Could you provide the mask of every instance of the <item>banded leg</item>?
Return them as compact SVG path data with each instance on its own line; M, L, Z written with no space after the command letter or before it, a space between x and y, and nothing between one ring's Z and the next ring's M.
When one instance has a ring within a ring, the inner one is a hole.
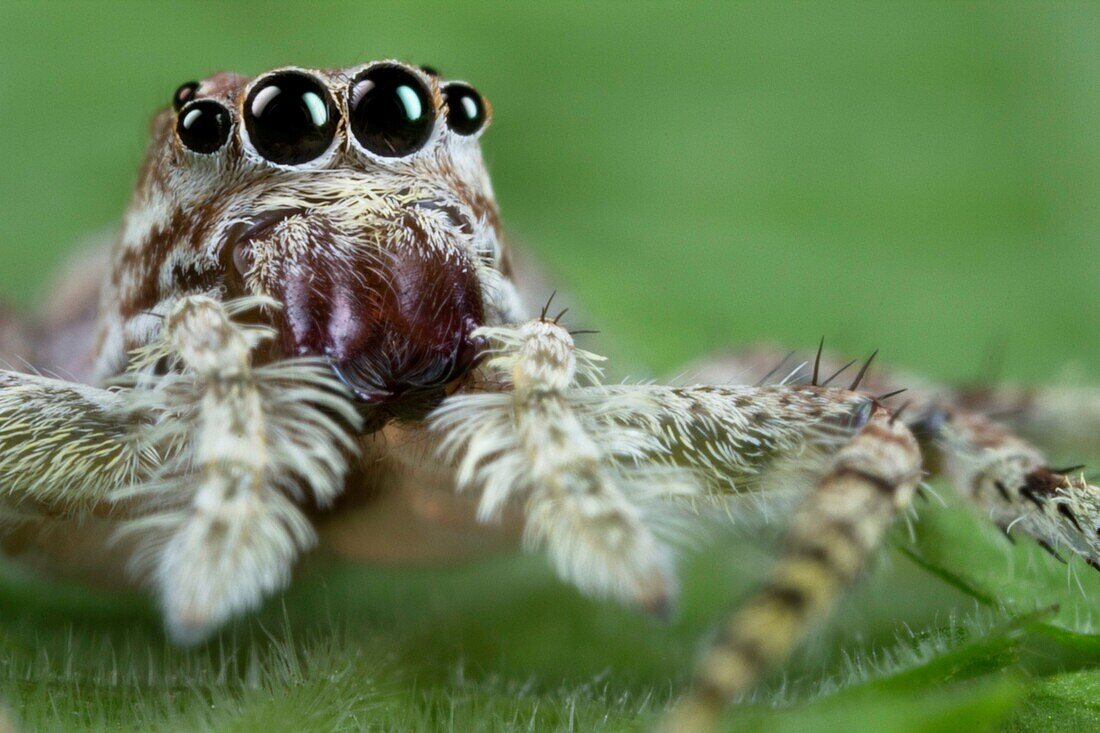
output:
M717 639L699 663L692 689L663 722L662 730L679 733L712 731L722 711L732 701L751 688L761 675L785 659L794 646L827 616L880 545L884 533L900 510L909 503L920 477L920 452L915 439L901 421L895 421L888 411L877 407L866 425L836 456L832 466L794 518L784 553L767 584L722 626Z

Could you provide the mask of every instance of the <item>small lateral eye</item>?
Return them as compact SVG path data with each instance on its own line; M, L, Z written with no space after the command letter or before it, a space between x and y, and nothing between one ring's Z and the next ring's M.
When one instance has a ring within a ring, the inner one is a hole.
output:
M229 111L220 103L210 100L198 100L185 105L178 115L176 129L180 140L188 148L196 153L205 154L213 153L222 148L228 140L231 128Z
M273 74L254 86L245 101L244 110L245 125L250 140L257 153L276 164L297 165L316 159L328 150L335 136L338 124L339 113L326 87L317 79L301 72L287 71Z
M485 104L480 94L470 86L460 83L452 83L445 86L443 90L443 95L447 108L447 123L452 130L461 135L471 135L479 131L485 124L487 117Z
M349 95L349 121L352 132L361 145L374 154L385 157L402 157L419 150L431 136L435 115L431 94L420 79L410 71L398 66L385 65L368 69L351 84Z
M178 113L187 102L192 100L200 85L197 81L191 81L185 83L178 87L173 96L173 107Z

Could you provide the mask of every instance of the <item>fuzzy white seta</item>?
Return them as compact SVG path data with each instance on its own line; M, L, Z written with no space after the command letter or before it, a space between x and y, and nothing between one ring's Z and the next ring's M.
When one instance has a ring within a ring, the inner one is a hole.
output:
M641 431L613 426L578 408L573 396L579 379L592 382L599 378L598 356L576 349L568 332L554 322L540 319L516 328L485 328L477 332L495 347L485 368L509 377L514 389L509 393L460 395L450 399L431 417L434 429L447 433L441 447L447 459L458 464L457 482L460 488L475 486L482 490L478 513L482 521L494 520L513 498L523 497L527 547L545 547L556 572L585 592L597 596L608 596L663 615L677 596L671 548L666 540L675 512L661 499L694 493L695 486L683 472L652 467L643 473L637 468L643 457L662 449L657 439Z
M0 492L13 509L30 513L47 508L58 514L78 514L92 508L117 486L130 484L147 474L159 460L153 447L138 445L127 439L133 424L142 424L149 415L127 414L124 395L117 391L97 388L40 376L4 371L0 373Z
M345 452L355 449L349 430L359 419L342 387L320 361L292 360L254 369L251 363L252 350L272 334L268 328L236 324L231 317L249 308L273 306L270 301L250 297L226 305L201 295L181 299L165 318L159 339L137 352L134 370L127 376L134 389L133 410L159 413L162 418L139 438L171 456L148 482L115 493L116 502L139 501L149 512L127 526L145 539L145 551L136 556L137 570L149 577L157 590L170 634L179 643L196 643L233 616L258 607L264 597L286 586L295 557L316 542L313 528L295 502L309 498L324 506L342 490L346 466ZM168 362L168 375L154 374L151 367Z
M600 357L576 348L567 329L544 317L518 326L483 328L478 332L491 346L485 368L511 386L511 392L455 395L432 415L432 428L446 434L441 444L444 457L457 466L457 485L480 488L479 519L496 520L505 506L522 497L528 545L545 547L559 575L589 594L611 597L657 611L665 611L676 593L670 544L679 538L683 507L697 499L715 499L750 490L780 486L804 488L827 469L830 457L848 441L867 416L868 398L848 391L766 387L668 387L657 385L601 385Z

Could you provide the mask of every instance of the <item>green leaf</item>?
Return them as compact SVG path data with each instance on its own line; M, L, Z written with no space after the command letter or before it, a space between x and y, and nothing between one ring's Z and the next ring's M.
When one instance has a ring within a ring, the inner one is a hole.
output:
M926 503L920 510L920 520L916 525L916 550L929 565L943 568L969 588L968 592L983 603L999 602L1022 612L1045 608L1057 608L1051 623L1071 631L1091 634L1100 629L1096 623L1096 610L1100 608L1100 575L1072 553L1062 553L1067 562L1063 564L1040 548L1036 542L1022 533L1016 534L1016 543L1010 543L992 524L977 517L975 511L947 489L943 489L947 507Z
M791 709L764 713L746 713L730 724L728 730L732 733L802 733L806 731L817 733L850 733L854 731L889 731L893 733L931 733L965 731L996 731L1000 722L1009 715L1022 697L1022 686L1009 680L1001 679L986 682L912 692L908 694L888 693L878 689L855 690Z
M1062 733L1100 730L1100 672L1092 670L1057 675L1038 681L1029 691L1024 704L1018 708L1004 728L1007 733Z

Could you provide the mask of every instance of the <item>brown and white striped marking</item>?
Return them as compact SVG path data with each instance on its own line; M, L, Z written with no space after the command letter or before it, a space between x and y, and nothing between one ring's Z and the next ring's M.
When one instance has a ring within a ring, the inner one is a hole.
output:
M692 689L665 721L663 729L680 733L713 730L722 711L732 701L752 688L762 675L786 658L792 647L825 618L854 581L881 543L882 536L900 510L909 504L921 475L921 459L917 442L903 422L894 420L887 410L877 407L862 430L837 453L832 465L792 521L786 549L765 586L720 627L718 637L699 663Z

